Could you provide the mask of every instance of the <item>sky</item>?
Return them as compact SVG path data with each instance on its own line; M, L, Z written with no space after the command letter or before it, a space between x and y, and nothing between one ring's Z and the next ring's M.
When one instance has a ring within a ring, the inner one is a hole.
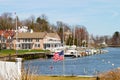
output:
M38 17L44 14L47 16L48 20L51 24L56 24L57 21L61 21L72 26L79 25L84 25L89 33L90 34L101 36L106 35L112 35L115 33L113 32L119 31L120 33L120 0L0 0L0 15L6 12L14 13L13 14L13 18L16 11L16 15L21 19L19 20L24 20L28 18L32 15L33 15L36 17Z

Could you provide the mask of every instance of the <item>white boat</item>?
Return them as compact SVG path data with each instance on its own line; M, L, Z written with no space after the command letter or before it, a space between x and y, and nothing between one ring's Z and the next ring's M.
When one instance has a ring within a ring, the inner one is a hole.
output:
M78 51L77 51L75 46L68 46L70 47L66 46L68 47L65 46L65 48L61 47L51 49L50 52L51 50L51 55L54 55L55 52L62 52L60 51L64 50L64 56L72 56L77 57L81 55L78 55Z
M71 55L76 57L80 56L78 55L78 51L73 49L67 49L69 50L65 50L67 51L63 54L67 55Z
M80 56L78 51L76 50L76 46L74 45L70 46L65 48L65 53L63 54L68 55L72 55L76 57Z

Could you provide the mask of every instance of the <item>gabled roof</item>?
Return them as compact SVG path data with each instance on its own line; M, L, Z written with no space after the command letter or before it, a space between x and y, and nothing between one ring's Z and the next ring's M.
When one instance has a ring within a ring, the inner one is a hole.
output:
M2 36L6 38L9 36L13 37L15 33L14 31L10 30L0 30L0 36Z
M0 34L1 36L4 32L5 31L0 30Z
M41 39L45 38L46 35L48 37L60 39L59 35L57 33L53 33L41 32L37 32L29 33L31 32L28 32L24 33L19 33L17 34L17 38L43 38ZM16 38L16 35L13 37Z
M47 33L47 36L50 37L55 38L59 38L60 39L59 35L56 33Z
M24 33L19 33L17 34L17 38L44 38L46 34L45 32L37 32L29 33L31 32L28 32ZM16 38L16 35L13 37Z

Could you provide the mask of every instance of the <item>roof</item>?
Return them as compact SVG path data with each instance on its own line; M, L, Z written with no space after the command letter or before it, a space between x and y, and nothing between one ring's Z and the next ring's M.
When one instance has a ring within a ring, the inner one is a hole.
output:
M15 33L14 31L10 30L0 30L0 36L3 36L7 38L9 36L13 37Z
M25 33L19 33L17 34L17 38L45 38L43 37L47 34L44 32L37 32L29 33L31 32L27 32ZM13 37L16 38L16 35Z
M25 33L21 32L23 33L18 33L17 36L17 38L44 38L45 36L53 38L57 38L60 39L59 35L57 33L53 33L41 32L32 32L34 33L26 32ZM16 35L13 37L16 38Z
M1 36L4 32L5 31L0 30L0 34Z
M57 33L47 33L47 36L50 37L55 38L59 38L60 40L60 38Z

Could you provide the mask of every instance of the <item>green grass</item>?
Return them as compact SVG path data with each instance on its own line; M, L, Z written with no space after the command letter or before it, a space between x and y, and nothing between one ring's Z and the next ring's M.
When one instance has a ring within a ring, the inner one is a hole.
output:
M32 52L50 52L46 50L17 50L17 54L26 54ZM7 50L0 50L0 56L5 56L10 55L8 54L15 55L16 54L16 50L9 50L5 49Z
M11 54L15 54L16 51L14 50L0 50L0 56L3 56Z

